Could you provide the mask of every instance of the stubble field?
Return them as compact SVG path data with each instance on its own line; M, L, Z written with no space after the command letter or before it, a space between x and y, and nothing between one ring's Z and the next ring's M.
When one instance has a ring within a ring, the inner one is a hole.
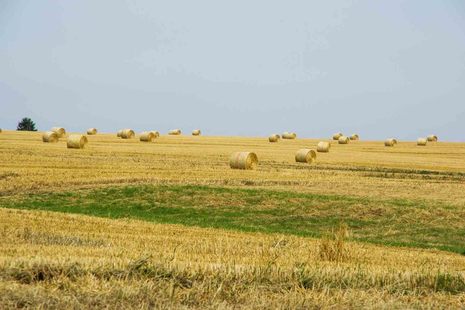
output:
M65 140L52 144L42 142L40 133L4 131L0 136L0 303L9 307L128 307L259 308L268 307L297 308L326 307L461 308L465 300L465 143L432 143L420 148L413 142L402 142L389 149L380 141L355 141L347 145L334 144L329 154L319 153L315 164L295 164L294 155L299 148L314 148L319 140L301 139L269 143L266 138L162 136L154 143L142 143L137 139L123 140L110 133L89 136L89 145L83 150L67 149ZM228 163L230 153L243 150L256 152L259 159L258 169L251 171L231 170Z

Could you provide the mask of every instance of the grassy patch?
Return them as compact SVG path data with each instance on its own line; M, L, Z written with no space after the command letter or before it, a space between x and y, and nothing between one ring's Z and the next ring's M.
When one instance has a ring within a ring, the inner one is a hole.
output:
M319 237L342 222L348 225L354 240L388 245L435 248L461 253L465 253L465 208L433 202L429 203L398 199L388 200L330 195L323 195L254 189L237 189L217 187L168 185L161 186L145 185L118 187L72 192L31 195L22 199L10 200L6 199L0 200L0 206L8 208L31 209L83 214L102 217L117 218L131 218L160 223L167 223L258 232L291 234L305 236Z

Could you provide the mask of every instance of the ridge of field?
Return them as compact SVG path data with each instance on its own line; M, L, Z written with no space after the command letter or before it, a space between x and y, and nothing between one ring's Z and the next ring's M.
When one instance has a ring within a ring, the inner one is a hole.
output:
M311 139L282 140L277 143L269 143L266 138L187 136L162 136L154 143L143 143L136 139L125 140L117 138L115 134L100 134L89 137L89 145L83 150L67 149L65 138L56 144L42 143L40 132L27 132L5 131L0 134L0 196L11 196L34 192L46 192L123 184L149 183L154 184L185 184L264 188L320 194L330 194L371 197L399 198L420 201L438 201L463 206L465 202L465 143L430 143L425 147L418 147L415 142L401 142L393 148L384 147L383 141L353 141L347 145L334 144L329 153L318 153L317 162L311 165L297 164L294 159L295 152L301 148L315 148L319 140ZM230 153L244 150L256 152L260 162L257 170L251 171L231 170L228 164Z
M69 192L35 194L15 199L7 198L0 198L0 207L20 209L30 209L82 214L113 218L131 218L160 223L180 224L192 226L299 235L303 236L320 237L341 223L346 224L351 231L353 240L389 245L434 248L465 254L465 207L454 206L435 201L420 203L403 199L383 199L275 191L267 189L247 189L186 185L138 185L102 188Z
M460 309L465 303L465 256L438 251L376 246L349 242L345 244L348 254L344 262L329 261L320 257L321 241L286 235L235 232L218 229L196 228L178 225L156 224L126 219L116 220L51 212L8 209L0 209L0 304L7 309L20 307L57 309L70 308L220 308L227 309L238 308L258 309L279 307L288 309L331 308L357 309L362 308L419 309Z

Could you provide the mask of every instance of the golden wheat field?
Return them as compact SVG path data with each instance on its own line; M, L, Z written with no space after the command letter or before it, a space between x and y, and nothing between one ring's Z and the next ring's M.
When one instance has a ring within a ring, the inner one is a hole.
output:
M465 253L439 250L437 237L448 227L452 228L442 242L453 239L455 248L461 248L465 216L465 143L428 143L426 147L418 147L415 142L401 142L393 147L384 147L384 141L352 141L346 145L333 144L329 153L318 153L316 161L310 165L295 163L295 151L304 148L316 149L317 142L330 139L295 139L269 143L267 137L160 136L154 143L145 143L135 139L118 139L114 133L88 136L89 144L83 149L67 149L65 138L56 143L42 143L42 133L3 131L0 135L0 303L5 308L128 308L315 309L325 308L465 309ZM259 222L283 216L280 225L301 220L292 230L255 230L254 226L241 227L239 222L213 226L172 220L183 215L166 207L176 203L178 212L186 212L193 205L189 215L215 222L221 212L246 212L241 224L261 215ZM258 154L259 164L256 170L232 170L228 163L230 153L249 150ZM304 233L301 226L323 212L328 222L328 234L320 238ZM429 238L409 241L407 232L402 248L382 237L402 238L397 233L415 225L426 227L429 231L416 230L415 234L423 234ZM362 224L381 219L397 224L368 238ZM163 211L173 217L159 222L139 220L160 206L151 204L154 200L164 202ZM332 215L357 212L357 220L345 224L330 220ZM287 199L277 208L272 198L259 201L254 195L262 191ZM154 191L141 198L129 196L135 187L142 192L147 191L145 185L154 186ZM129 206L119 216L110 216L108 210ZM199 192L195 187L181 190L176 185L203 186ZM286 217L287 206L299 212ZM212 187L216 194L201 195ZM110 207L98 212L99 204ZM159 192L158 187L175 186ZM345 209L344 196L350 202ZM391 204L399 211L390 212Z

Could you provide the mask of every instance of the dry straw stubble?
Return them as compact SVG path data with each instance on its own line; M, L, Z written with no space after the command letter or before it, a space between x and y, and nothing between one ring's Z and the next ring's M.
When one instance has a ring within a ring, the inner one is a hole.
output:
M242 169L246 170L255 169L258 164L258 158L256 154L252 152L236 152L232 154L231 153L229 164L230 162L230 167L233 169Z
M316 160L316 157L317 155L315 151L311 149L301 149L297 151L295 155L295 161L301 163L309 163L309 164Z
M88 141L87 137L84 135L76 134L74 135L70 135L67 140L67 148L81 149L84 148Z

